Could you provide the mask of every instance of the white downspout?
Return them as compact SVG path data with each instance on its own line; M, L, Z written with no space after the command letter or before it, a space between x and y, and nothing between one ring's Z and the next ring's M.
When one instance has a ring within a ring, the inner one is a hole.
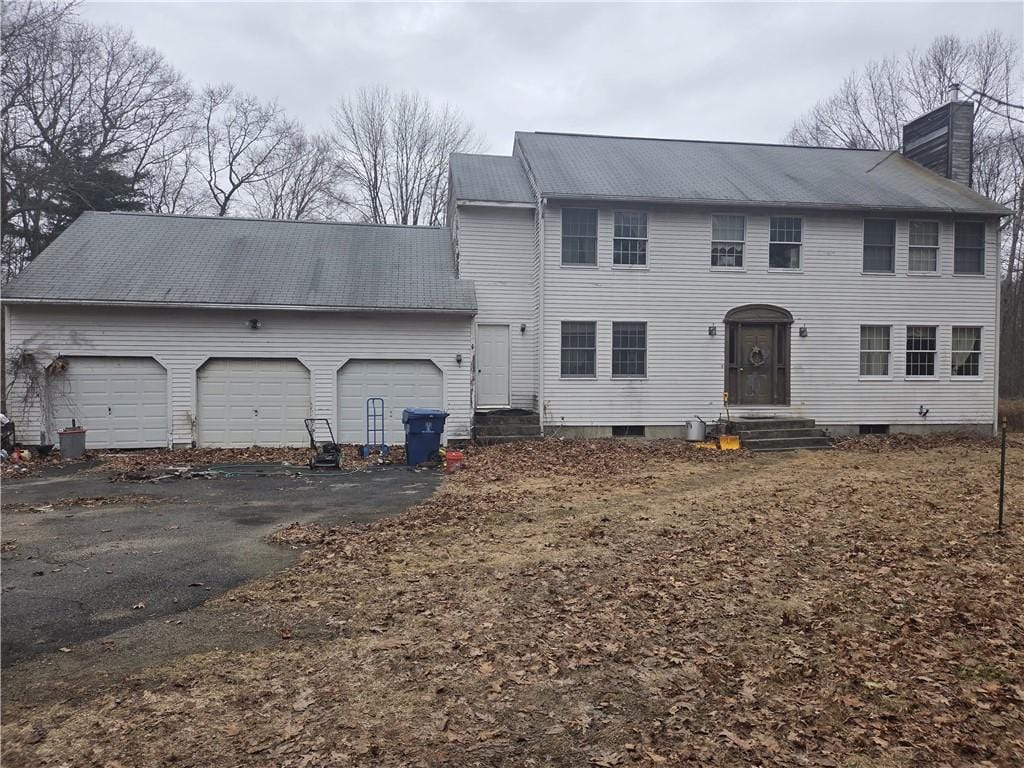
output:
M546 198L540 198L538 202L539 230L539 244L538 253L539 261L538 332L537 336L538 344L538 406L541 436L545 435L545 409L544 390L545 376L544 343L545 309L544 277L545 273L545 218Z

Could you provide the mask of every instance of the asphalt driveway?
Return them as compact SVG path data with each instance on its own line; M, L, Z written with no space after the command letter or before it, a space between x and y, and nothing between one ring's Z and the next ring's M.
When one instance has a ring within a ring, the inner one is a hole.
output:
M365 521L400 512L429 496L441 480L437 474L386 466L350 472L248 474L161 482L110 482L104 475L87 469L61 470L4 484L2 522L2 662L5 667L34 655L76 645L151 619L187 610L240 583L287 566L297 553L265 542L266 535L290 522L318 522L331 525Z

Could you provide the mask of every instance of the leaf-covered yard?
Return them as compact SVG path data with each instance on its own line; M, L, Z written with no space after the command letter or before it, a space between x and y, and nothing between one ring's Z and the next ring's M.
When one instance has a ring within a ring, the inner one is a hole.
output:
M1024 445L1016 436L1009 452L1007 533L994 535L998 450L992 441L960 439L865 439L833 451L762 456L711 453L674 442L557 442L505 446L471 452L466 469L423 506L400 518L337 530L287 528L276 537L285 545L309 548L299 564L281 575L237 589L202 609L227 620L262 624L279 639L267 648L199 654L49 696L4 702L4 766L398 766L829 765L834 766L1021 765L1024 755Z

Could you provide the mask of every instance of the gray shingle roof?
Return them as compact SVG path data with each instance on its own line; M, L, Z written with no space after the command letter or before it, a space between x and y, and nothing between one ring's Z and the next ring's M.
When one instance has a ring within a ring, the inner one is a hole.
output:
M444 228L304 222L142 214L88 212L82 215L4 290L4 300L28 299L50 301L300 307L304 308L470 312L477 309L473 282L457 278L449 230Z
M455 200L522 203L535 203L535 198L525 172L518 158L501 156L473 154L453 154L450 159L450 167L452 174Z
M550 197L748 204L775 204L791 206L924 210L1003 215L1007 211L969 188L946 179L893 152L679 140L644 139L565 134L519 132L515 138L543 196Z

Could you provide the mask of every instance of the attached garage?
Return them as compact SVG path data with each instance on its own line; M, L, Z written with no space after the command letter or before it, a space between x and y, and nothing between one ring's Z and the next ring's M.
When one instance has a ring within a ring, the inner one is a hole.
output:
M296 359L211 359L200 368L197 377L197 425L199 445L206 447L302 446L309 444L304 422L311 414L310 378L308 370Z
M167 371L152 357L82 357L65 357L66 369L53 379L50 394L54 428L61 429L70 426L73 420L87 429L87 446L91 449L106 449L166 447L169 441L168 420Z
M385 408L385 441L392 444L404 442L404 427L402 423L402 411L408 407L443 408L444 398L442 372L429 360L367 360L350 360L338 372L338 417L342 442L363 443L366 438L366 400L371 397L383 397Z

